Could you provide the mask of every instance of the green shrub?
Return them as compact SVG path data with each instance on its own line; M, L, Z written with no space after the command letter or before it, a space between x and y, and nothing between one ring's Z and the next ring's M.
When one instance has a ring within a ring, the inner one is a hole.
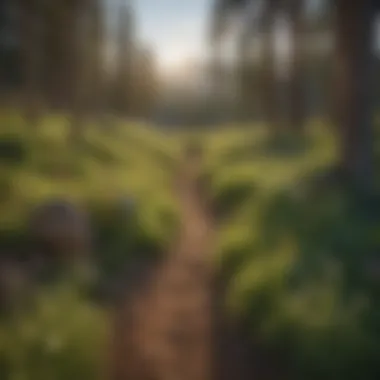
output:
M218 136L219 151L214 151L208 166L214 177L214 199L224 210L232 210L218 234L219 239L216 251L216 259L228 277L228 301L231 311L248 317L254 336L259 335L266 344L285 349L289 354L295 379L376 379L380 375L377 360L380 338L379 300L376 285L368 281L363 270L366 259L380 250L379 241L376 237L380 227L380 211L372 201L368 206L341 189L326 187L318 192L308 191L314 186L310 181L316 170L320 172L334 164L335 154L330 144L330 138L323 133L315 134L306 153L299 149L297 155L291 145L292 155L268 155L266 141L262 148L256 144L256 154L248 154L239 139L230 137L223 145ZM238 189L247 189L247 198L240 194ZM228 160L228 151L234 153Z
M38 294L34 308L25 314L19 315L12 320L3 321L0 326L0 374L2 379L48 380L57 379L79 379L104 379L107 343L106 338L107 321L103 312L87 302L74 287L61 283L57 288L42 291Z
M28 149L23 139L16 135L8 134L0 135L0 163L10 165L18 165L22 164L26 162L28 158Z
M9 175L4 175L3 172L0 178L0 204L5 202L9 200L13 195L14 191L14 187L12 179Z

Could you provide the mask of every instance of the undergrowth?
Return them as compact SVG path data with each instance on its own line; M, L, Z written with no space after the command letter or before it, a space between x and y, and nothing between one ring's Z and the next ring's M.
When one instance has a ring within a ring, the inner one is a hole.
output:
M214 259L228 280L228 305L231 313L250 322L252 336L258 336L270 346L285 348L292 366L292 377L299 379L375 379L379 377L378 353L380 349L380 325L378 283L368 275L368 263L380 252L380 201L375 199L363 203L346 189L332 186L315 189L316 178L322 173L330 170L336 159L335 141L323 125L314 125L305 143L305 149L287 144L268 145L266 134L261 128L241 131L236 128L213 134L202 134L208 153L204 171L211 176L211 190L214 206L219 222L218 243Z

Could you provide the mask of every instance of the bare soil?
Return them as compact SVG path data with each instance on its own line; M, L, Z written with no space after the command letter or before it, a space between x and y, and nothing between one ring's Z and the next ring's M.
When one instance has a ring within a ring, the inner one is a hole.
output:
M284 374L271 358L275 356L254 345L248 334L247 330L227 317L224 307L224 283L217 278L211 260L214 232L213 218L204 198L204 190L199 182L201 159L184 158L175 191L180 206L182 223L179 230L178 237L162 263L155 267L144 283L136 287L120 304L113 315L113 336L111 342L111 380L236 380L257 379L262 380L285 379Z

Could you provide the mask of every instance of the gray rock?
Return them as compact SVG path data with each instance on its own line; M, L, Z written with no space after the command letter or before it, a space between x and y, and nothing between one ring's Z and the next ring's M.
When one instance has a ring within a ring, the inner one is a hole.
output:
M55 253L64 255L67 257L87 254L90 250L91 242L91 229L89 219L87 213L78 206L68 201L67 200L51 200L40 205L33 211L29 221L29 231L32 238L36 241L51 249Z

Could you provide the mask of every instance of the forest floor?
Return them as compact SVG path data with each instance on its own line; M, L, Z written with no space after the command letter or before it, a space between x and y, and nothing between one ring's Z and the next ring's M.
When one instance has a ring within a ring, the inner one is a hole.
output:
M199 159L185 157L179 173L174 193L179 202L182 222L179 229L178 237L164 261L154 268L132 293L132 297L126 297L115 314L112 345L112 380L215 380L251 379L253 374L260 379L277 379L275 366L266 360L267 355L253 346L245 331L235 326L225 314L223 286L212 262L213 242L215 227L212 212L200 179L201 163Z
M116 338L114 346L116 359L113 364L113 379L160 380L209 379L211 375L212 351L212 329L213 277L208 254L211 250L213 225L211 215L207 210L198 187L199 161L185 158L176 182L175 193L179 204L182 222L180 226L177 240L163 262L155 268L147 283L141 285L116 313L119 321L114 329Z

